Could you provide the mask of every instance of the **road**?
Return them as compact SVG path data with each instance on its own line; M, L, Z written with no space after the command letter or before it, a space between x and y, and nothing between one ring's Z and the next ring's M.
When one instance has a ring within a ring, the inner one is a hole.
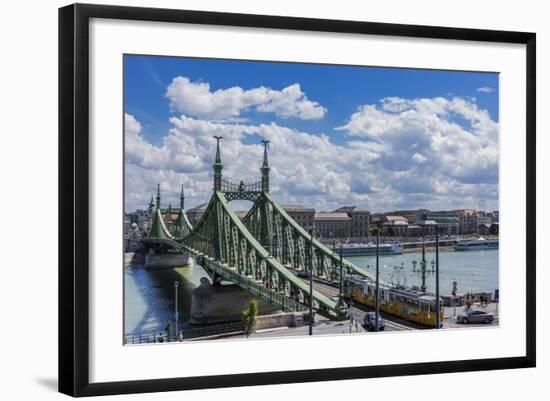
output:
M351 312L352 320L335 321L319 314L316 315L313 330L313 335L329 335L340 334L361 333L366 331L362 324L366 313L370 311L375 311L372 307L360 304L352 303L351 308ZM432 329L380 311L380 316L385 320L385 327L384 331L400 331L421 330ZM305 336L309 335L309 326L306 325L301 327L289 327L261 330L253 334L252 337L263 338L298 336ZM463 307L452 308L448 307L445 310L443 322L443 329L455 328L482 327L486 327L489 325L479 324L473 324L465 325L456 323L456 315L462 312ZM339 289L337 285L326 280L320 279L314 277L313 282L315 290L333 298L338 296ZM498 314L496 308L496 304L489 304L486 309L495 315L495 319L492 325L498 325ZM301 277L304 282L309 283L309 278ZM480 307L478 304L473 307Z

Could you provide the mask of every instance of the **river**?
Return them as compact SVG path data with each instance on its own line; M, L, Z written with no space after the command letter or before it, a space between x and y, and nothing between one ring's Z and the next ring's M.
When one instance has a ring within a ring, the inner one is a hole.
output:
M458 293L476 292L481 291L492 292L499 287L499 254L498 250L481 250L464 252L446 251L439 252L440 290L441 295L451 295L453 280L458 282ZM395 271L395 266L403 266L402 273L408 287L421 285L421 274L413 272L413 260L419 262L422 258L421 252L413 252L397 255L389 255L381 256L379 260L380 278L385 281L392 283L391 278ZM435 259L435 252L426 252L427 270L428 270L426 282L428 292L435 292L435 273L431 273L432 265L431 261ZM375 270L375 256L347 258L358 266L366 268L374 274ZM419 263L417 263L417 271L419 268Z
M164 329L166 323L174 318L175 302L174 282L178 280L178 308L181 322L188 321L190 316L192 290L198 286L202 277L208 276L200 266L158 270L146 270L140 264L124 267L124 310L124 329L126 335L157 332ZM491 292L498 288L499 276L497 250L463 252L445 251L440 252L440 291L442 295L450 295L452 288L452 282L457 280L459 293L483 291ZM403 264L402 275L405 279L407 286L420 286L421 276L412 272L412 260L421 261L421 252L380 256L380 277L389 283L395 267ZM347 258L356 264L374 273L375 256ZM427 273L427 281L428 291L434 292L435 273ZM431 261L435 259L435 252L426 252L427 267L431 270Z

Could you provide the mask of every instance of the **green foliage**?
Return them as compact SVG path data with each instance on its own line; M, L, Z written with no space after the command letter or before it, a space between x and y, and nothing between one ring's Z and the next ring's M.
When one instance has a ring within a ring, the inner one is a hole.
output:
M245 327L245 333L248 338L255 328L257 320L258 310L258 303L256 299L252 299L250 302L249 308L243 310L242 317L242 321Z
M172 330L173 332L173 327L171 322L168 322L166 326L165 325L165 330L167 334L167 340L168 342L171 341L173 335Z
M371 235L375 236L376 234L380 232L380 226L377 224L374 223L369 225L368 230L370 234Z

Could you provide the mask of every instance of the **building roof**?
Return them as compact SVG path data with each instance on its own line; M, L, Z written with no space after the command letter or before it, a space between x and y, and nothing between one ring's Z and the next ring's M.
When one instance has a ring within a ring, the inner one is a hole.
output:
M203 203L205 204L201 204L193 208L187 210L187 212L196 212L205 211L208 205L207 203Z
M289 204L287 205L282 205L282 207L285 211L290 212L313 212L316 210L312 208L306 208L306 207L302 205Z
M421 225L437 225L437 222L433 220L422 220L417 222L414 224Z
M235 213L241 220L247 215L248 211L236 211Z
M349 220L351 219L347 213L341 212L316 212L314 216L315 221L316 220Z
M407 221L409 220L402 216L389 215L384 217L388 222L396 223L399 222L409 222Z
M401 225L403 226L408 225L408 221L406 219L405 221L401 220L389 220L391 221L384 222L383 225L386 226L396 226Z
M342 206L333 211L334 212L354 213L361 212L365 212L369 213L370 212L366 209L356 206Z

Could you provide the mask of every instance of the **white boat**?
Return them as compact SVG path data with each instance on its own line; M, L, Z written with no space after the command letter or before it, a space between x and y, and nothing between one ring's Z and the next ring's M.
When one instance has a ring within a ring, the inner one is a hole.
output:
M481 237L473 240L463 240L457 241L453 248L457 251L465 251L482 250L495 249L499 249L499 240L489 240Z
M376 244L372 243L366 244L353 244L347 245L342 248L342 253L344 257L361 256L367 256L376 255ZM379 244L379 255L388 255L401 254L402 250L397 244L394 243L390 244ZM337 248L336 250L337 254L339 251Z

